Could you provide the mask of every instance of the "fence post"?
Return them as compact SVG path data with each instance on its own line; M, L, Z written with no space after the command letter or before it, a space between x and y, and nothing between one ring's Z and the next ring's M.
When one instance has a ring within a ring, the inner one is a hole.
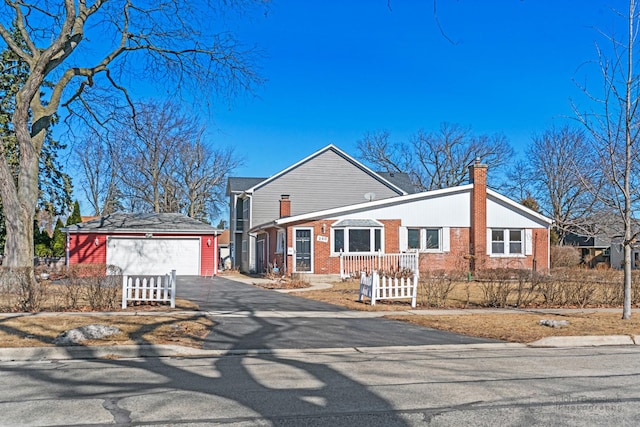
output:
M375 305L378 296L380 285L380 277L377 271L375 269L372 273L371 295L371 306Z
M413 277L411 305L412 309L416 307L417 295L417 290L419 277L418 270L416 269Z
M127 305L127 285L128 277L125 275L123 275L122 284L122 309L126 309Z
M171 287L170 285L171 293L171 302L170 304L171 308L175 308L176 288L176 270L172 270L171 273Z

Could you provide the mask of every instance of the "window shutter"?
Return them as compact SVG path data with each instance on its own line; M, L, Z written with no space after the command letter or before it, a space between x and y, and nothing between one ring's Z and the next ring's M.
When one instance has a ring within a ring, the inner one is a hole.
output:
M486 247L486 251L487 255L491 255L492 253L492 230L488 228L487 229Z
M526 229L525 232L525 255L532 255L533 253L533 246L532 229Z
M445 252L450 252L450 227L443 227L442 230L442 251Z
M399 244L400 252L406 252L408 249L408 236L407 227L405 227L401 226L400 228L399 226Z

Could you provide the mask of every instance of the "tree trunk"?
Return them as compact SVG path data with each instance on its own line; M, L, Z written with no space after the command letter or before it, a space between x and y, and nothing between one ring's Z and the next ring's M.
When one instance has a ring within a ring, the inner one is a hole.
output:
M624 247L624 287L623 310L622 319L626 320L631 318L631 293L632 271L632 248L631 243L625 242Z

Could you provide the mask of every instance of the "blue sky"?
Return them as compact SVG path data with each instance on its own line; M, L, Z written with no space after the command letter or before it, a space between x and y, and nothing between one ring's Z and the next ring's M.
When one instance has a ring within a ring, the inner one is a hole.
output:
M214 108L206 126L215 143L234 146L246 163L235 172L237 176L270 176L331 142L355 157L357 141L368 131L389 130L392 141L405 141L419 129L436 130L442 121L471 126L476 133L504 133L514 148L522 153L532 134L572 118L571 98L584 107L588 101L573 79L592 85L600 83L595 68L582 65L596 58L595 42L609 47L598 31L624 30L625 23L611 12L611 7L625 8L624 2L554 0L437 0L437 16L441 28L452 43L442 34L434 16L432 0L420 1L385 0L313 1L273 0L267 14L248 17L237 23L235 28L243 42L258 44L265 54L258 64L266 81L254 96L241 96L230 106L222 101Z

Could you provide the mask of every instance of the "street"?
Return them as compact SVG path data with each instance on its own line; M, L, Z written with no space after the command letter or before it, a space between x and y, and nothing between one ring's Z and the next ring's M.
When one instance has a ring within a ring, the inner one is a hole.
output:
M489 346L485 349L458 347L447 350L378 349L321 351L281 351L200 358L174 358L160 357L125 359L74 360L0 363L0 426L122 425L169 426L253 425L300 426L539 425L640 425L640 350L636 346L560 349L506 348Z

